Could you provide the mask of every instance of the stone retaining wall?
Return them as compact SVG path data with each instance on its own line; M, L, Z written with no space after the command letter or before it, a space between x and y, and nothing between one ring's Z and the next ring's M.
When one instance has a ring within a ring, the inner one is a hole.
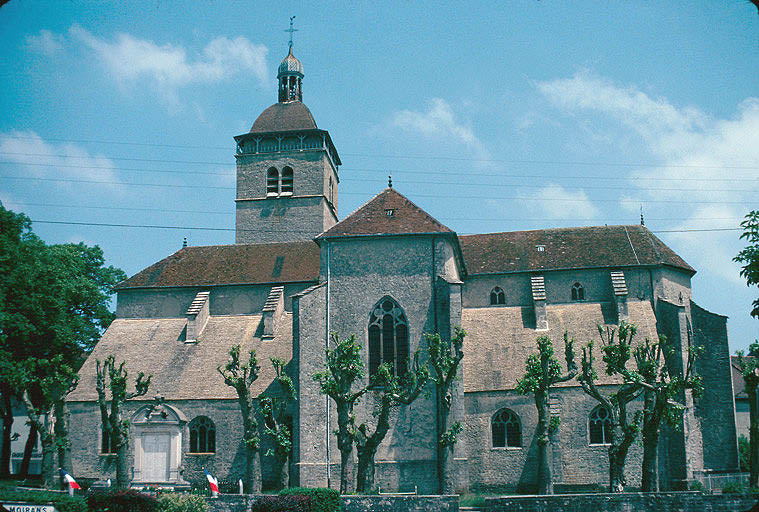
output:
M486 498L485 512L543 512L549 510L568 512L747 512L759 503L759 496L713 495L703 495L698 492L672 492L656 494L637 493L536 496L517 496Z
M342 496L342 512L459 512L459 496ZM246 512L250 510L250 506L260 497L256 495L222 495L216 498L209 498L210 512Z

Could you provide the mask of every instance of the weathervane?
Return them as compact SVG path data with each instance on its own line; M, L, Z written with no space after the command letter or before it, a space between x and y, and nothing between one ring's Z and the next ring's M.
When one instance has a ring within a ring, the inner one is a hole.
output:
M289 46L290 50L292 49L293 45L293 32L297 31L298 30L293 28L293 21L295 17L296 16L291 16L290 19L290 28L283 31L288 32L290 33Z

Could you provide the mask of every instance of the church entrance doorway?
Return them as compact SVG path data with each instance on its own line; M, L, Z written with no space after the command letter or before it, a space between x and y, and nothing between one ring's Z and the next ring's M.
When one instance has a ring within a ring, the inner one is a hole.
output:
M180 473L182 458L182 434L186 419L180 411L159 399L153 404L144 406L138 409L132 416L131 420L134 436L134 475L133 482L138 483L171 483L175 484L184 483Z
M162 482L168 480L168 475L170 451L170 444L171 436L168 434L144 434L142 438L144 480L154 482Z

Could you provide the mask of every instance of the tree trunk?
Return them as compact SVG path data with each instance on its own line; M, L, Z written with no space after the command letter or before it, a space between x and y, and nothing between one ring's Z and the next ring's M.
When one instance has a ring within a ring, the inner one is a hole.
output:
M659 436L659 430L663 413L666 406L664 398L650 390L645 391L644 408L644 419L642 432L643 444L642 481L641 487L643 492L653 492L657 491L657 480L658 478L656 464Z
M350 458L351 452L345 450L341 450L341 462L340 485L340 494L348 494L351 490L349 470Z
M129 487L131 481L130 466L128 459L129 451L129 443L122 441L123 433L118 433L116 434L119 438L119 442L117 452L116 481L116 487L120 489L124 489ZM125 437L128 437L128 431Z
M55 403L55 435L58 447L58 466L70 474L72 471L71 450L69 438L68 438L70 414L64 400L63 399Z
M374 488L375 474L375 466L374 462L376 450L371 450L365 449L363 450L357 450L358 455L357 474L357 485L356 492L362 494L367 494L372 492Z
M13 419L13 415L10 392L7 385L1 385L0 392L3 402L3 420L2 447L0 455L0 477L7 478L11 472L10 466L12 449L11 442L11 438Z
M279 473L277 485L278 489L285 489L289 487L289 458L286 454L285 456L280 455L276 457L276 462Z
M22 460L18 475L22 478L27 478L29 473L29 468L32 454L37 443L38 432L35 424L31 423L29 426L29 430L25 446Z
M454 484L450 459L453 451L453 445L448 446L443 444L443 435L448 432L449 427L450 411L452 398L447 390L441 397L438 393L438 421L437 450L437 466L440 494L452 494L454 489Z
M55 468L55 439L53 434L46 432L42 432L40 436L42 448L42 466L41 471L43 482L44 489L53 489L56 487Z
M337 407L338 425L338 436L337 434L338 448L341 453L341 468L340 491L343 494L350 492L352 488L349 468L351 455L353 447L353 437L349 429L351 418L349 403L336 403Z
M246 487L249 493L254 494L261 494L261 468L258 448L257 449L249 447L246 450L246 471L245 473Z
M609 453L609 493L623 493L626 482L625 477L625 464L624 459L617 454L612 452L612 448L610 448Z
M547 391L539 391L535 393L535 400L538 413L537 438L538 457L537 478L537 493L540 495L548 495L553 494L552 471L551 462L549 458L549 452L550 442L549 431L550 415Z
M757 405L757 387L755 383L752 384L747 381L746 386L750 410L750 427L749 431L750 437L750 474L749 487L755 487L759 486L759 411Z

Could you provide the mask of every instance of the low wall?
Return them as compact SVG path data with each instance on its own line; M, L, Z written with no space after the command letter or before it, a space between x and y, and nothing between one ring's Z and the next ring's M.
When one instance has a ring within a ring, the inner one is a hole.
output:
M548 496L517 496L485 498L485 512L543 512L549 510L565 512L747 512L759 503L759 496L721 495L703 495L699 492L672 492L659 494L637 493L556 495Z
M459 512L459 496L341 496L342 512ZM209 512L246 512L250 510L250 506L258 499L258 495L222 495L216 498L211 498L207 500L210 506Z

